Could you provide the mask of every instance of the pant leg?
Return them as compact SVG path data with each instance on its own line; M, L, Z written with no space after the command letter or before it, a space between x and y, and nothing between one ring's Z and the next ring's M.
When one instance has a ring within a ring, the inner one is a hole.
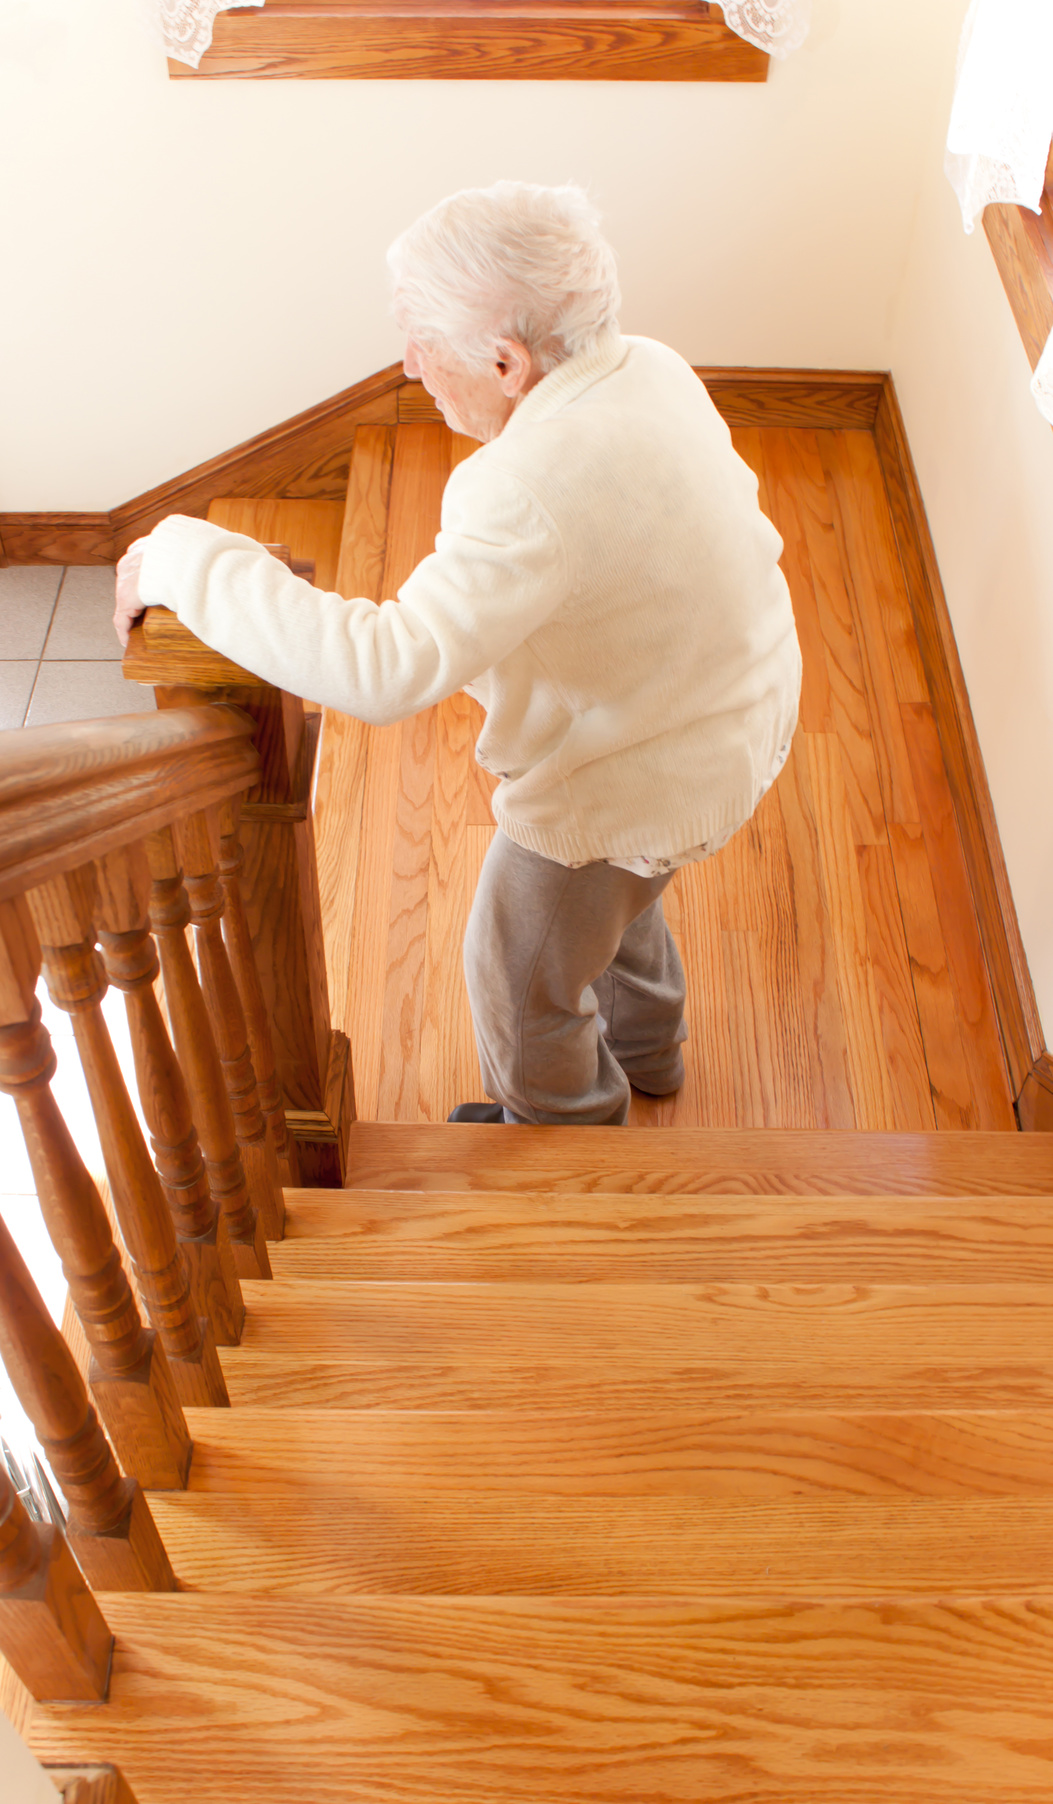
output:
M596 985L617 958L628 929L656 903L669 877L646 879L597 862L574 871L520 847L498 830L484 862L465 938L465 971L486 1093L504 1106L507 1120L561 1124L623 1124L628 1114L629 1082L598 1028Z
M614 959L594 985L608 1048L635 1087L652 1095L665 1095L679 1088L685 1079L681 1045L688 1035L683 1016L686 986L681 960L663 915L660 895L626 930Z

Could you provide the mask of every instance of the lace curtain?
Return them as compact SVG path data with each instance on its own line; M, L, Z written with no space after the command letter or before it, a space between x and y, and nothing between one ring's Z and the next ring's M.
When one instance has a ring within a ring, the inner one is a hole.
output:
M197 68L201 57L211 44L214 20L218 12L239 5L263 5L265 0L158 0L161 35L168 56Z
M777 58L785 58L802 44L808 32L811 0L722 0L726 24L738 35ZM247 0L158 0L162 35L168 55L196 68L204 51L210 46L215 14ZM265 0L248 0L248 3L263 4Z
M1053 128L1053 0L972 0L962 30L944 168L960 202L966 232L972 232L978 215L989 202L1014 203L1039 212ZM1031 389L1042 414L1053 424L1053 333L1032 378Z
M777 58L784 59L804 42L810 23L811 0L721 0L726 24L741 37Z

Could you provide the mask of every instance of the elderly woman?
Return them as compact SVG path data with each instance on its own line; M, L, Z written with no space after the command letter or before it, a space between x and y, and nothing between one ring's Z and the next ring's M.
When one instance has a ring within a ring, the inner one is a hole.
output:
M494 1105L461 1105L450 1119L566 1124L625 1123L631 1087L662 1095L682 1084L684 973L662 915L661 894L676 867L714 854L748 818L785 761L796 720L801 664L776 531L758 509L757 485L695 374L672 349L618 332L615 261L583 192L505 182L452 196L418 220L390 249L395 317L406 336L405 373L424 382L451 427L482 442L446 485L439 539L393 600L344 599L317 591L244 537L190 518L168 518L119 567L118 632L145 606L164 603L207 643L276 684L381 725L399 720L465 687L487 711L476 758L500 779L493 802L498 829L485 860L466 935L465 968L485 1088Z

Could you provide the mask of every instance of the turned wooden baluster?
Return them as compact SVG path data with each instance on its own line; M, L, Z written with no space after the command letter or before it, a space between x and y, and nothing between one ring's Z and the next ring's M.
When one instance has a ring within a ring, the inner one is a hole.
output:
M167 1006L178 1058L187 1083L193 1117L205 1159L210 1189L225 1218L237 1270L242 1279L272 1277L262 1220L251 1202L209 1014L184 932L190 920L190 907L170 828L163 828L148 836L145 842L151 877L150 921L158 944Z
M14 1389L33 1426L68 1505L67 1540L85 1577L94 1590L176 1590L177 1583L138 1481L121 1475L94 1411L76 1363L47 1310L5 1224L0 1217L0 1353Z
M284 1199L276 1152L262 1115L240 995L233 976L223 933L224 897L218 876L218 829L214 809L191 814L181 825L185 881L194 925L201 984L209 1010L249 1190L269 1239L280 1239L284 1232Z
M99 1193L80 1156L49 1086L57 1064L34 992L40 965L39 945L25 898L0 902L0 1087L16 1102L44 1221L62 1263L71 1298L93 1355L89 1378L92 1393L124 1468L152 1488L180 1488L186 1484L192 1449L166 1358L154 1332L144 1329Z
M103 1699L107 1692L113 1636L72 1555L61 1531L53 1525L39 1526L28 1515L5 1468L0 1463L0 1652L35 1699L45 1701L83 1702Z
M100 1005L108 986L103 961L95 949L94 918L97 906L94 869L85 865L28 892L27 900L42 947L45 977L52 1000L70 1015L121 1231L148 1313L165 1352L179 1399L187 1405L221 1405L229 1402L210 1321L195 1312L185 1263L162 1189L129 1096Z
M210 1319L217 1342L231 1346L239 1341L246 1311L225 1221L211 1194L182 1072L174 1052L153 985L160 969L149 925L150 874L141 843L109 854L97 860L99 937L108 978L124 995L141 1105L150 1132L155 1161L187 1267L195 1312Z
M292 1185L300 1181L297 1148L288 1130L277 1074L271 1028L242 895L240 875L245 860L239 834L241 798L237 796L219 807L219 871L224 900L223 931L231 966L242 1003L260 1105L277 1154L282 1182Z

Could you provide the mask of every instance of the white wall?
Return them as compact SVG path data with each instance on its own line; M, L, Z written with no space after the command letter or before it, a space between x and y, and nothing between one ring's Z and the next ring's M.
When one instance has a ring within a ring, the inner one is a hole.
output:
M941 173L943 132L950 101L955 45L962 9L957 0L925 0L944 20L946 72L925 154L916 221L893 328L890 360L928 513L992 794L1011 884L1047 1039L1053 1038L1053 837L1049 800L1053 767L1053 432L1035 409L1028 388L1030 369L981 224L970 238L964 234L956 198Z
M622 259L626 329L662 336L698 363L884 365L891 307L903 267L935 68L925 0L817 0L810 43L762 85L501 83L169 82L162 52L146 30L147 0L0 0L0 206L6 274L0 285L0 509L96 509L117 504L395 360L401 345L387 316L383 249L399 229L448 190L505 176L589 183Z

